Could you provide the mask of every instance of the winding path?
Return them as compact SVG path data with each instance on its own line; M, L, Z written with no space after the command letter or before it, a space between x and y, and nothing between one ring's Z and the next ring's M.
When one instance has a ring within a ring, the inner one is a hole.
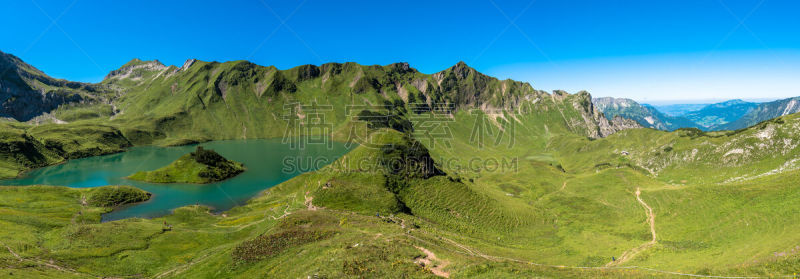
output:
M0 242L17 260L21 262L28 262L36 265L40 265L44 266L60 271L88 277L92 277L97 278L96 276L89 274L78 272L70 268L64 267L54 264L52 260L48 261L41 260L37 258L32 259L23 257L18 254L14 251L13 251L11 247L4 243Z
M443 269L449 265L449 261L442 260L438 259L434 253L427 249L419 246L414 246L419 250L425 254L425 256L416 260L416 262L424 268L428 269L435 275L440 277L449 278L450 274Z
M649 224L652 237L650 241L630 250L625 252L615 261L610 262L605 266L612 266L621 264L626 262L634 257L639 253L649 248L657 243L657 234L655 228L655 216L652 209L641 197L641 193L640 188L637 187L637 189L635 193L637 201L645 208L647 217L647 221Z

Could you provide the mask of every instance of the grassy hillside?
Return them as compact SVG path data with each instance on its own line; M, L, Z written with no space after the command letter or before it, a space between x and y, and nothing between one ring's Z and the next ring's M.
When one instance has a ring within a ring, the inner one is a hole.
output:
M455 277L626 277L637 278L670 277L662 271L715 275L790 275L797 259L792 249L797 241L791 232L795 224L792 182L800 173L792 171L730 184L694 183L678 185L662 182L637 169L624 166L585 171L571 167L574 154L554 152L556 142L584 140L581 136L523 137L516 148L529 150L515 171L455 170L442 163L452 156L444 149L419 147L414 140L397 131L382 129L372 134L373 147L361 146L336 162L316 172L304 174L271 189L244 205L220 215L209 214L207 208L194 206L177 209L174 214L150 220L130 219L100 224L97 212L108 210L81 203L82 196L91 196L94 190L53 187L25 187L3 188L1 211L14 214L0 214L13 236L2 241L13 253L0 252L5 270L15 274L87 277L104 276L187 277L202 276L252 278L276 276L291 277L433 277L437 274ZM516 151L488 145L464 150L474 155L501 158ZM656 241L650 245L653 234L648 225L650 216L643 203L652 209ZM435 166L413 167L428 160L403 160L399 158L432 158ZM44 212L35 201L51 203ZM455 138L452 143L459 146L469 139ZM611 262L611 256L621 259L627 254L624 262ZM539 132L527 129L523 135L533 135ZM613 137L592 142L614 142ZM389 162L401 162L400 167L390 167ZM468 120L455 121L468 126Z
M653 130L641 129L623 131L604 140L575 142L557 148L573 158L571 164L565 164L565 168L585 171L620 166L633 166L661 181L673 184L702 183L727 183L752 179L797 169L797 130L800 126L800 115L790 115L768 121L747 129L737 131L705 132L694 129L680 130L670 133Z
M318 172L300 176L266 192L243 207L237 208L223 215L211 215L202 207L180 208L172 215L151 220L132 219L100 224L81 219L71 223L69 216L90 216L86 212L97 209L79 203L81 194L90 191L54 187L36 188L2 188L3 196L14 202L4 204L4 208L25 212L31 217L6 221L17 231L16 237L26 235L42 237L47 240L41 245L22 239L4 241L10 252L5 254L7 271L17 274L60 274L78 276L130 276L134 275L178 277L212 276L219 277L307 276L348 277L433 277L435 273L471 276L586 276L615 276L623 273L601 270L596 271L562 270L557 268L530 266L524 263L497 259L487 260L473 245L484 247L500 242L495 236L521 225L518 218L508 214L514 211L497 210L495 198L484 195L480 190L464 190L474 187L448 178L442 173L408 172L394 173L392 168L380 167L369 170L341 168L348 165L340 161ZM19 195L31 195L44 199L65 201L59 211L64 221L44 215L32 218L35 209L28 207L32 202L20 199ZM360 146L344 160L366 160L379 165L400 155ZM411 149L414 143L397 132L385 131L375 136L374 142ZM52 224L34 231L22 224L46 217ZM391 182L395 174L416 177L405 181L407 185L395 188ZM445 196L453 198L446 208L434 205ZM473 208L473 202L489 202L482 207ZM645 277L650 273L633 271L628 273ZM492 228L490 224L498 225L485 233L475 228ZM451 218L455 213L464 214L461 218ZM425 157L424 149L415 152ZM479 237L475 241L467 234ZM18 255L24 262L15 261Z
M112 126L86 123L54 124L40 125L36 126L14 122L0 123L0 178L12 178L29 169L45 166L61 162L68 159L73 159L119 152L132 145L124 136L121 132Z

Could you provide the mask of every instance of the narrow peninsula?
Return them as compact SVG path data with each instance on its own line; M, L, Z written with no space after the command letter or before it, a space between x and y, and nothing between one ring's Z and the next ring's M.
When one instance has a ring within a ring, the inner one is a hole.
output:
M195 151L182 156L170 164L166 166L153 171L140 171L128 177L128 179L155 183L182 183L205 184L224 180L235 176L243 172L245 168L243 164L225 158L213 150L198 146Z

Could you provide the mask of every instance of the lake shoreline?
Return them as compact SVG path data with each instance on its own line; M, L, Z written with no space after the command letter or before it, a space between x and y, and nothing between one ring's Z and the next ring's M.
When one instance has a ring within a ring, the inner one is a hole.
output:
M73 188L87 188L111 185L129 185L153 194L150 200L143 202L119 207L103 215L103 222L135 217L144 218L155 218L170 214L175 209L189 205L203 205L215 212L220 213L242 205L262 192L305 172L314 171L331 163L356 147L347 148L343 142L333 142L333 147L328 149L326 145L313 145L293 149L280 138L267 139L228 140L212 141L201 143L205 147L214 149L226 157L249 166L247 171L227 179L207 184L169 183L151 183L125 179L129 175L137 171L154 169L167 164L194 148L197 144L177 146L134 146L122 152L70 160L58 164L31 170L24 177L0 180L0 186L52 185ZM285 158L308 158L306 157L323 158L329 163L310 169L297 169L285 171Z

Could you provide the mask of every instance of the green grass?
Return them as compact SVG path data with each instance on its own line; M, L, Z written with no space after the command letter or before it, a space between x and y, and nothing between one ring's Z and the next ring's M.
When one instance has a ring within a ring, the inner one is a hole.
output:
M166 166L152 171L141 171L133 174L127 179L158 183L191 183L204 184L224 180L230 178L239 174L245 170L244 165L240 163L226 159L212 150L204 150L202 147L198 146L196 151L182 156L173 162Z
M87 200L88 204L99 207L112 207L146 201L150 199L151 194L134 187L128 186L107 186L103 187L97 188Z
M424 247L449 264L442 269L453 276L476 277L542 276L565 277L650 277L666 275L643 270L588 270L527 265L523 262L572 266L602 266L613 255L618 255L649 240L644 211L634 198L635 187L643 188L642 198L655 209L659 243L627 263L664 270L719 275L785 274L794 267L795 256L775 257L770 253L791 243L793 216L777 224L774 219L790 217L794 207L791 187L783 186L798 174L781 175L776 178L726 186L672 186L627 168L578 173L563 172L544 162L533 160L520 165L518 173L463 173L464 177L474 175L473 182L454 182L452 174L409 180L411 186L395 194L384 186L386 171L367 172L357 169L342 169L339 163L295 178L269 190L246 205L220 215L211 215L204 207L187 207L176 210L174 214L152 220L132 219L99 224L99 213L108 209L80 205L81 196L91 196L99 190L52 187L3 188L2 211L14 210L15 214L1 214L16 242L5 243L29 260L56 259L55 263L87 274L109 276L155 275L166 272L175 277L205 276L254 278L267 276L390 277L429 277L434 275L414 262L425 255L415 247ZM6 269L20 274L49 269L41 264L26 267L13 260L5 261ZM348 154L350 160L381 155L380 149L360 147ZM398 132L385 131L377 134L376 142L404 144ZM759 229L750 232L741 230L744 221ZM471 252L517 260L486 259ZM766 235L776 236L772 241L757 240ZM755 263L741 265L755 255ZM409 209L397 210L398 201ZM73 224L71 216L83 216Z
M86 123L64 124L50 124L34 126L12 122L10 123L0 123L0 172L0 178L12 178L17 176L22 172L30 169L59 163L69 159L74 159L120 152L132 144L115 128L110 126Z
M72 122L102 118L109 118L114 114L113 107L107 104L66 104L68 105L63 105L51 113L57 119L68 122Z

